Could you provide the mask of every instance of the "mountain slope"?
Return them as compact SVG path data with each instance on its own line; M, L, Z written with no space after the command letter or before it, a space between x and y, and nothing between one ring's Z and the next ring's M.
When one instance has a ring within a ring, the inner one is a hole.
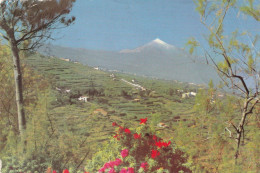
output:
M149 76L150 77L155 77L164 79L175 80L200 84L207 84L211 78L212 79L217 82L218 78L216 72L210 67L204 64L194 63L190 55L185 52L185 51L174 46L166 43L159 39L156 39L148 43L135 49L129 50L130 49L119 51L120 52L112 51L90 50L84 49L72 48L68 48L57 46L50 46L47 50L46 47L39 50L40 53L51 55L59 57L67 58L92 66L98 66L110 70L115 70L127 73Z

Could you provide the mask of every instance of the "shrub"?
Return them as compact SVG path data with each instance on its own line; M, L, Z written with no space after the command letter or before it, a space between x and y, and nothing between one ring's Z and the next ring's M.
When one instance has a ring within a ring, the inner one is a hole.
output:
M140 126L134 130L124 127L123 127L114 122L112 125L116 128L116 132L114 136L114 144L112 139L111 141L112 150L108 151L108 149L106 146L104 151L93 157L94 160L102 154L104 155L101 156L109 158L105 163L95 163L96 166L101 165L97 171L97 167L93 169L89 170L90 166L86 166L88 171L93 172L99 171L100 173L105 172L113 173L117 173L152 172L182 172L192 172L185 164L187 165L187 155L180 149L171 141L165 141L161 138L156 135L147 124L147 119L140 119ZM107 157L110 155L112 157Z
M22 159L16 156L7 156L3 158L3 170L1 171L8 173L27 172L40 173L45 171L49 164L45 156L46 155L40 154L38 152L37 156L34 154L29 155L25 157Z

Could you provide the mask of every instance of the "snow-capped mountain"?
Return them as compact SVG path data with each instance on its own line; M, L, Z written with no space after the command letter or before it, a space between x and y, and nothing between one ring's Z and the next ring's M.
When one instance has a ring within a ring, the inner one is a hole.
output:
M47 49L43 48L38 51L41 53L58 57L67 58L92 66L98 66L110 70L115 70L123 72L160 78L164 79L175 80L199 84L207 84L210 79L218 80L217 74L211 67L201 63L194 63L193 58L187 53L182 49L178 48L163 41L159 39L155 39L155 40L134 49L128 49L117 52L115 51L111 51L91 50L75 48L66 48L58 46L52 46ZM46 49L50 52L45 52Z
M154 48L161 49L175 49L175 46L169 44L163 41L158 38L144 45L137 48L130 50L132 49L129 49L121 50L120 53L137 53L142 51L146 49L152 48L153 50Z
M158 38L154 40L143 46L144 47L155 47L169 49L175 49L175 46L169 44L163 41Z

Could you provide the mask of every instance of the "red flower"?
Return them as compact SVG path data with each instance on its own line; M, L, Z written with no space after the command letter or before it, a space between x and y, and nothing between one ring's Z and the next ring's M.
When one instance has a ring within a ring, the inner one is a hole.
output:
M114 122L113 121L112 126L117 126L117 124L118 123Z
M147 120L147 118L143 119L140 119L140 124L146 124Z
M115 167L113 166L115 165L111 162L106 162L108 163L105 163L103 167L104 167L105 170L109 168Z
M108 173L116 173L114 169L115 168L111 168Z
M99 173L101 173L105 172L105 168L103 166L99 171Z
M121 151L121 155L123 158L127 157L129 152L127 151L129 150L125 149Z
M53 172L53 173L57 173L54 169Z
M114 161L115 166L119 166L121 164L122 160L118 158Z
M135 139L137 139L141 138L141 134L137 135L139 134L135 133L134 136Z
M128 168L127 173L134 173L134 168L130 168L132 167Z
M147 162L143 162L143 164L142 162L140 167L144 169L145 170L147 170L148 166L148 163Z
M160 148L164 147L168 147L171 143L171 141L167 142L169 143L165 142L163 142L159 141L155 143L156 146Z
M70 172L66 169L62 171L64 172L62 173L68 173Z
M124 132L130 134L132 132L130 130L126 128L124 131L126 131Z
M124 168L122 168L120 172L121 173L127 173L127 170Z
M160 152L156 150L152 150L151 155L151 156L153 159L160 155Z
M164 145L160 142L162 141L159 141L155 143L156 146L160 148Z

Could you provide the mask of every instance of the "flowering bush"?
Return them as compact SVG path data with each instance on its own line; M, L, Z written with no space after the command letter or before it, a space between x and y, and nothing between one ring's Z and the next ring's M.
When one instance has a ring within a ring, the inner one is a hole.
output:
M165 141L156 134L151 129L147 124L147 118L143 119L140 119L140 126L135 129L131 129L121 126L114 122L112 125L116 128L116 132L108 145L103 148L103 151L98 152L92 159L87 166L85 170L89 171L84 173L93 173L98 171L100 173L136 173L134 172L143 173L147 172L168 173L183 172L188 173L192 171L187 167L187 155L174 144L173 141ZM3 170L9 170L6 172L17 172L17 171L26 173L30 170L33 170L30 165L19 165L16 167L7 165ZM54 169L50 168L46 169L47 164L45 164L40 167L34 165L34 172L58 173ZM65 169L62 173L69 173L69 170ZM39 160L39 164L40 162L43 160ZM22 166L25 169L21 169Z
M125 127L120 126L115 121L112 125L117 128L114 138L119 147L118 148L119 150L113 152L118 152L117 157L114 161L109 161L104 164L98 171L100 173L123 173L146 172L168 172L170 173L182 171L186 173L192 171L187 167L183 165L187 162L187 157L184 152L177 148L177 146L170 141L165 141L152 132L151 128L147 124L147 118L143 119L140 119L140 126L135 130L131 130Z

